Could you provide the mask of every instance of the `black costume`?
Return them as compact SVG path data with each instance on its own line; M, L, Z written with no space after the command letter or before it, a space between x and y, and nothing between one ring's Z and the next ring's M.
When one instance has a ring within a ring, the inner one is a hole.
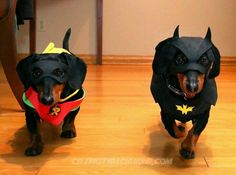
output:
M178 120L184 123L191 120L196 124L194 134L200 134L207 124L211 105L215 105L217 100L217 90L214 78L219 74L220 68L220 55L218 50L211 41L211 33L209 28L205 38L193 37L179 37L178 27L177 27L172 38L169 38L161 42L157 45L152 67L153 69L153 74L151 84L151 91L154 98L155 102L159 103L161 110L161 117L166 129L167 129L171 136L176 137L173 128L173 123ZM205 78L203 90L193 98L189 99L185 98L184 94L181 90L177 77L177 73L185 73L189 71L195 71L206 75ZM176 55L180 52L185 55L188 59L186 64L180 65L175 64ZM204 53L209 60L209 64L205 66L199 63L199 59Z
M153 75L151 86L151 91L154 98L155 102L159 103L160 106L162 111L166 113L170 114L176 119L184 123L190 120L192 120L197 116L198 116L203 113L210 108L211 105L215 105L217 98L217 92L215 80L209 79L205 82L204 88L202 92L194 98L192 99L186 99L182 96L175 94L171 91L168 89L167 84L165 79L154 74Z

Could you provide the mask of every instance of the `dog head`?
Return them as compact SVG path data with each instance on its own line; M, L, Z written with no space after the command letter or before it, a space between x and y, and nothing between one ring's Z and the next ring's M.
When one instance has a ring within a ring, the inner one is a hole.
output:
M197 94L201 92L204 86L204 80L209 79L215 78L219 74L220 70L220 54L218 50L214 45L211 40L211 31L209 27L205 38L197 37L179 37L179 26L175 29L173 37L167 39L159 43L156 48L156 52L155 57L153 63L153 70L157 75L161 75L173 82L175 87L180 88L187 98L193 98ZM173 80L175 78L177 78L177 82Z
M57 53L35 54L29 56L19 62L17 66L17 71L20 78L26 90L31 87L37 91L38 95L39 101L45 105L52 105L60 101L61 96L66 87L71 87L69 88L75 90L81 88L86 75L86 64L79 58L69 53L61 52L63 53Z

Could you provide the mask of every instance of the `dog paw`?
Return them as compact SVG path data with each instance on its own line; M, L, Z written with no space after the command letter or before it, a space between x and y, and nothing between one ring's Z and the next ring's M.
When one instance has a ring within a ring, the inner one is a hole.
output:
M181 148L179 152L181 156L185 159L194 159L195 157L195 152L194 151L190 151L183 148Z
M72 138L76 137L76 132L72 130L66 130L68 131L64 131L61 133L61 137L64 138Z
M28 156L36 156L41 154L43 150L43 147L40 145L36 146L32 147L32 146L27 148L25 151L25 155Z

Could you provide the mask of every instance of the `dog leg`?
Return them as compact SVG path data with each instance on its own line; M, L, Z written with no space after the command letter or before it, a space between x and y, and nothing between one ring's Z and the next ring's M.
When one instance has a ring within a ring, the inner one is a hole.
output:
M181 156L186 159L192 159L196 156L195 155L196 144L199 137L199 135L193 134L194 127L194 125L190 131L189 131L187 136L183 142L182 141L180 152Z
M76 137L76 129L74 123L75 118L77 114L79 111L79 109L76 110L71 112L65 117L64 122L62 127L62 131L61 136L63 138L72 138Z
M208 122L209 114L209 110L202 115L204 116L198 116L196 121L193 121L193 126L189 131L187 136L183 142L182 142L181 146L180 151L179 150L181 156L185 159L193 159L195 156L196 145L198 140L201 133L205 128Z
M177 126L175 121L173 117L172 117L166 113L162 111L161 112L161 117L162 121L165 126L165 130L166 128L168 132L171 136L175 138L179 138L184 137L185 133L185 128L182 126L181 125Z
M27 128L30 134L30 143L28 147L25 151L25 155L28 156L35 156L41 154L43 150L43 144L41 138L41 136L38 130L38 125L40 121L39 117L37 113L31 109L28 109L28 107L26 107L26 122Z

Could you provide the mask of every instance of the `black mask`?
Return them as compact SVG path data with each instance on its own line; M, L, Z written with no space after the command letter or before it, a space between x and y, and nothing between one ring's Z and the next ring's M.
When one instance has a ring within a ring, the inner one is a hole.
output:
M209 78L214 78L219 74L220 68L220 55L218 49L214 45L211 40L211 32L209 27L205 38L197 37L179 37L179 25L175 30L173 37L165 40L159 43L156 48L156 52L153 64L153 71L159 74L166 75L167 73L170 74L183 73L190 70L196 71L203 74L209 74Z
M68 65L65 64L56 60L41 60L34 63L30 66L30 70L31 74L30 74L32 82L33 82L36 84L40 83L40 81L46 77L52 78L53 79L60 83L63 83L67 81L68 79L68 74L67 69L68 71Z

